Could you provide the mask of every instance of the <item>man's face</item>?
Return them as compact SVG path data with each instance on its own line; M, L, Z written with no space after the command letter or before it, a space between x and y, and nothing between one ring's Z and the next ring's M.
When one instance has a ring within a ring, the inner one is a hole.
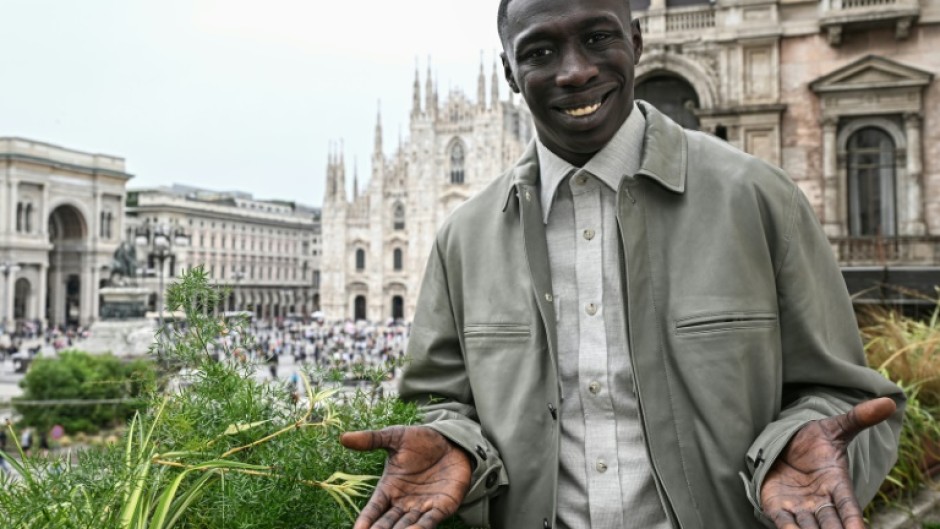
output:
M532 113L540 140L557 155L578 166L582 165L607 144L629 115L633 104L634 69L642 50L642 39L638 28L631 25L628 0L511 0L507 12L508 18L503 30L503 63L507 80L514 91L522 94Z

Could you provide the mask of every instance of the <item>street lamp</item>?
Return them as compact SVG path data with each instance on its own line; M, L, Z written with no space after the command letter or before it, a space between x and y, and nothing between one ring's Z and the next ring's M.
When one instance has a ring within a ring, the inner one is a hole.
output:
M158 225L152 226L148 223L137 230L136 241L139 247L150 245L150 254L158 263L157 273L159 281L157 303L159 329L164 329L164 309L163 304L165 263L167 259L174 258L173 247L185 247L189 245L189 238L181 227L173 229L165 225Z
M2 262L0 265L0 273L2 273L4 278L4 285L3 316L0 320L0 327L3 327L6 331L7 319L8 318L7 309L11 288L9 279L11 274L12 274L19 270L20 268L17 264L9 262Z

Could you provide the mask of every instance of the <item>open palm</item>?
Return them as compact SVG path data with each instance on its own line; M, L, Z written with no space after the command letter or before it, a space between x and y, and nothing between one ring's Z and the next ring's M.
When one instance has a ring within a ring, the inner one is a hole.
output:
M456 512L469 488L471 477L470 457L434 430L426 427L392 427L377 431L345 433L341 439L342 445L355 450L386 449L389 454L383 474L370 500L358 517L354 529L406 529L411 528L432 529Z
M849 444L861 431L885 420L895 411L897 405L889 398L880 398L860 404L845 414L808 423L793 437L767 474L761 492L761 505L778 529L864 529L862 511L855 496L849 469L847 450Z

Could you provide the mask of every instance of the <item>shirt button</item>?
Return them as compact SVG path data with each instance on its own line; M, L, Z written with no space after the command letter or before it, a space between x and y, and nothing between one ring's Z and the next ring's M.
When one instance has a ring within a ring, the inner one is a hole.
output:
M598 473L604 473L607 471L608 467L606 463L603 459L598 459L596 463L596 469Z
M553 301L553 295L550 293L546 293L545 296L546 301L551 302Z
M584 185L588 182L588 178L587 176L582 174L583 175L579 175L576 179L576 183L579 185Z
M598 309L597 305L592 303L590 303L586 305L585 310L588 315L593 316L597 313Z
M600 382L594 381L589 384L589 389L590 393L596 395L600 392L601 388Z
M586 240L591 241L595 236L595 231L591 229L587 229L583 231L583 236Z

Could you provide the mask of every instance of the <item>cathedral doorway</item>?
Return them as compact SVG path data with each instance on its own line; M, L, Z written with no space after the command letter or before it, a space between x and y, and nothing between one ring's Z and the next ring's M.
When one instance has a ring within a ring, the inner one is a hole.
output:
M663 72L658 72L646 77L638 83L635 89L635 97L648 102L685 128L693 130L699 130L699 121L694 110L699 108L699 98L692 85L682 78L672 74Z
M77 326L89 320L92 315L88 313L90 309L82 301L89 298L84 292L93 286L89 278L81 277L90 271L84 262L88 251L87 245L88 230L85 218L75 206L63 205L54 209L49 218L49 240L52 246L49 256L49 262L47 288L47 320L51 326Z
M14 320L18 322L27 319L32 319L33 315L28 313L28 309L32 291L30 283L26 278L20 278L16 280L14 288L14 297L13 314Z
M360 295L355 297L354 304L354 320L366 320L366 300L365 296Z
M392 299L392 312L391 317L395 320L404 320L404 301L402 296L395 295Z

